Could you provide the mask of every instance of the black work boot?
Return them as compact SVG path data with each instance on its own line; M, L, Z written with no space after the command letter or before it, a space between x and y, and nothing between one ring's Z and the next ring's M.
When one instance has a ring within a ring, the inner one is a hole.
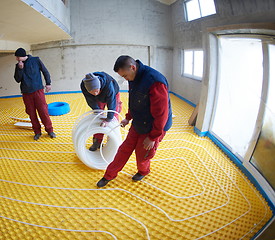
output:
M42 134L40 133L36 134L35 133L34 140L37 141L39 139Z
M110 180L107 180L107 179L103 177L102 179L98 181L97 186L99 187L103 187L107 185Z
M136 173L132 178L133 181L138 181L142 180L145 176L141 175L140 173Z
M54 132L51 132L47 134L52 138L56 138L56 134Z
M99 139L93 138L93 143L89 149L91 151L95 151L100 148L101 142L99 141L97 140Z

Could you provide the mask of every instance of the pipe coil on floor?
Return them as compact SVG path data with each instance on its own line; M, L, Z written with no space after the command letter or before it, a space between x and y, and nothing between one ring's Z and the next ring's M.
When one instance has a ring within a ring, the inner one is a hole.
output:
M101 118L106 118L107 112L117 112L109 110L101 111L97 110L95 111L90 111L85 113L78 118L75 123L72 132L72 138L74 146L75 151L80 160L86 165L91 168L96 169L105 170L107 167L113 160L118 148L122 144L122 139L120 129L120 124L116 118L114 117L112 121L105 127L100 127L101 122L102 122ZM97 133L103 133L107 139L107 144L101 144L100 149L96 151L89 151L86 147L87 140L91 137Z
M67 114L69 111L70 113L70 107L68 103L64 102L53 102L48 104L48 111L50 116L57 116Z

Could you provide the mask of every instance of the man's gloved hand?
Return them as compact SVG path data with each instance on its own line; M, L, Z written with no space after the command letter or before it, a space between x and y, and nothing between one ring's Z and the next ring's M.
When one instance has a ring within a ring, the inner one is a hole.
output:
M122 127L126 127L124 126L128 125L129 121L128 119L123 119L125 120L122 120L120 124L121 126Z

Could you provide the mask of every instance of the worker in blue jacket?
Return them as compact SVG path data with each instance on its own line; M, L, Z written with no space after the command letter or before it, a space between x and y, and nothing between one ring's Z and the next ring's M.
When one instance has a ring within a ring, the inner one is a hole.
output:
M108 166L102 179L98 180L97 187L104 187L110 181L116 178L118 174L123 168L134 151L136 156L137 172L132 178L133 181L140 181L150 173L150 161L154 156L159 145L166 133L172 125L172 112L169 95L169 87L167 79L158 71L150 67L145 65L140 60L134 60L131 56L123 55L116 60L114 67L114 71L127 80L129 84L129 107L124 120L121 121L121 126L126 126L132 120L130 129L126 138L117 151L113 161Z
M104 72L95 72L93 73L88 73L82 81L80 86L83 94L86 100L88 105L94 110L100 109L103 110L107 105L107 109L115 111L119 113L121 112L121 107L122 103L120 100L119 86L116 80L111 77L111 76ZM97 133L93 137L93 143L89 150L92 151L96 151L100 146L104 136L104 134ZM118 114L113 112L108 112L106 118L102 120L101 126L105 127L115 116L118 120Z
M38 57L34 57L30 55L27 55L25 49L19 47L15 52L15 57L18 62L15 67L15 71L14 76L16 82L20 83L20 88L21 90L26 112L30 117L30 118L35 135L34 136L34 140L38 140L42 134L41 131L41 125L38 118L37 112L44 126L46 131L51 138L55 138L56 134L53 132L53 128L51 120L49 116L48 110L48 106L45 99L44 88L42 80L41 71L46 82L45 89L48 93L51 89L51 80L50 75L46 67Z

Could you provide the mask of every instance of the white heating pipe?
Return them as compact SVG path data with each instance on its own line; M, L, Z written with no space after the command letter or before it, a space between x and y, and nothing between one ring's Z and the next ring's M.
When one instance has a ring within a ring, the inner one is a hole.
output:
M72 134L72 138L75 150L77 155L82 162L89 167L97 169L103 170L107 168L108 164L112 162L119 146L121 145L122 139L120 129L120 125L117 119L114 117L112 121L108 123L107 127L99 127L102 122L101 118L106 118L108 112L114 112L118 114L117 112L110 110L92 110L81 115L76 121L73 127ZM103 141L99 151L90 151L86 148L87 140L91 137L97 133L102 133L107 136L107 143L103 146Z

